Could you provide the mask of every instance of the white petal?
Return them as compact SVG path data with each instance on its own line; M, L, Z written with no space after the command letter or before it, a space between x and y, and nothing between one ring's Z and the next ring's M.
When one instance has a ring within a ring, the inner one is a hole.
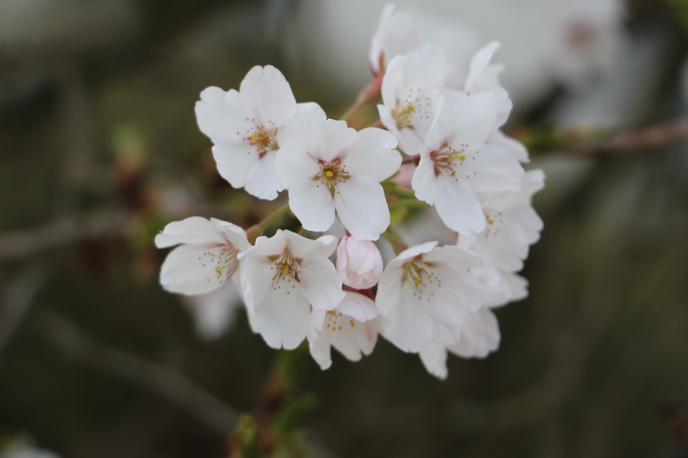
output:
M315 258L304 259L301 265L301 279L300 284L302 293L308 300L314 309L323 310L332 310L341 302L344 297L344 293L342 290L342 281L331 261L327 258Z
M271 289L264 302L253 310L249 310L249 319L252 329L256 332L260 333L269 346L276 349L283 348L289 350L296 348L306 337L309 329L310 307L307 301L302 295L283 289Z
M422 152L420 161L412 177L411 185L417 198L431 205L434 203L436 193L437 181L435 176L433 163L428 154Z
M310 354L322 370L326 370L330 368L332 364L331 353L331 343L329 337L323 333L315 336L309 336L308 338Z
M247 238L246 233L243 228L233 223L214 218L210 218L210 221L217 230L222 234L226 240L238 250L241 251L247 250L251 246Z
M469 70L464 89L467 93L473 91L483 77L496 51L500 48L500 44L497 42L492 42L479 50L472 58L469 65Z
M390 312L382 317L382 333L384 337L403 351L408 352L418 352L429 341L432 336L433 330L433 320L421 304L415 300L411 286L405 286L400 293L398 301Z
M315 177L320 171L317 160L311 153L317 151L320 147L323 135L322 126L323 121L314 116L305 114L298 114L278 132L278 141L280 145L275 164L277 174L284 186L289 187L294 183Z
M402 284L402 270L390 263L385 269L378 285L375 302L377 307L381 314L386 315L394 309L400 300L400 295Z
M500 131L496 131L490 138L488 141L489 143L504 149L513 155L513 157L520 162L525 163L529 162L528 151L522 143L506 135Z
M342 121L328 119L322 125L322 135L321 144L318 150L310 153L318 158L328 162L336 158L341 157L345 150L356 140L357 136L356 130L348 127L346 121Z
M401 261L410 259L422 254L431 253L439 243L436 241L429 241L424 243L410 247L403 251L398 255L396 259Z
M499 346L500 338L500 333L498 323L494 313L487 309L484 309L474 315L472 320L461 329L458 342L449 348L451 352L459 356L468 357L484 358L491 352L496 350Z
M307 179L293 184L289 189L289 205L291 210L301 223L306 230L320 232L328 230L334 222L335 216L335 203L327 187L323 184L317 181Z
M155 240L156 247L161 248L165 248L180 244L204 244L208 245L217 244L224 244L225 240L214 224L209 220L205 218L196 216L192 216L179 221L168 223L160 233L156 235Z
M366 178L352 178L347 181L337 185L335 197L335 206L341 222L354 238L361 240L377 240L382 232L386 230L390 223L390 213L382 186L378 183Z
M361 323L342 314L338 320L341 329L324 331L328 334L333 347L335 348L350 361L359 361L363 355L369 355L372 351L375 345L377 338L377 330L374 323L371 322Z
M267 257L258 253L259 243L263 240L267 241L268 239L260 236L256 242L256 247L252 248L245 252L240 257L241 267L239 270L239 276L241 292L245 302L246 306L249 310L257 308L260 304L264 302L268 294L272 289L272 271L269 269L271 264Z
M241 141L241 133L251 129L252 125L246 118L246 114L241 105L238 92L234 90L226 92L216 87L209 87L200 93L200 100L195 103L195 110L198 126L201 131L215 142L224 141L234 144Z
M448 372L446 364L447 358L447 353L446 349L442 343L436 340L433 340L429 342L420 350L419 355L424 366L429 373L442 380L446 379L448 375Z
M346 291L344 299L341 302L337 307L338 311L355 319L360 322L369 321L379 315L374 301L362 294L349 291Z
M480 145L484 143L496 132L499 107L498 101L492 93L479 93L470 96L460 91L445 91L444 96L445 115L451 116L449 120L444 118L444 122L451 122L453 127L450 144L458 148L461 144Z
M273 66L268 65L264 67L256 66L249 71L241 83L239 92L242 103L253 104L257 110L255 114L259 117L258 121L262 124L270 124L277 127L290 120L296 112L296 102L290 86L281 72Z
M243 304L240 295L234 282L228 281L226 284L214 292L202 295L189 297L185 299L185 305L192 315L197 333L202 337L208 339L214 339L220 337L233 323L237 313Z
M483 210L477 198L473 192L463 180L455 180L449 177L441 176L438 180L438 189L435 198L435 206L439 215L444 223L450 228L462 234L479 233L485 228L485 218Z
M273 152L267 154L261 159L254 163L248 172L245 185L245 190L250 194L261 199L268 200L273 200L278 197L278 192L283 189L281 182L277 176L275 166L275 158L276 154Z
M354 142L348 147L348 151L343 160L343 164L352 176L364 176L380 182L393 175L398 170L401 163L401 155L394 149L397 145L395 137L390 133L382 129L374 128L366 128L359 132Z
M224 245L218 246L196 245L181 245L170 252L161 267L160 282L165 290L175 293L189 295L205 294L216 290L226 283L233 271L227 264L225 253L226 248Z
M260 160L257 151L252 147L246 144L237 142L231 143L227 141L222 141L212 146L212 152L217 168L219 174L236 189L241 188L245 186L249 170Z

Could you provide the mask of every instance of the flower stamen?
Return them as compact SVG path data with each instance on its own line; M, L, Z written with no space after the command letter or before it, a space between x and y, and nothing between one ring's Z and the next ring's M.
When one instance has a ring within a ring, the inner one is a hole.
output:
M321 160L318 161L321 170L314 178L314 180L319 181L327 187L330 194L334 197L336 190L337 184L345 182L349 179L351 175L341 163L341 159L337 158L332 161L328 162Z

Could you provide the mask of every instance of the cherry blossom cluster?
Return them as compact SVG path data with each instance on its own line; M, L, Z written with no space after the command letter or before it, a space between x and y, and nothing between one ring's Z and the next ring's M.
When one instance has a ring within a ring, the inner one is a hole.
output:
M528 161L526 148L500 131L509 116L513 104L498 79L503 66L491 61L499 46L496 42L460 56L435 36L421 37L410 15L389 5L384 11L371 45L370 63L375 79L371 87L378 104L379 127L352 129L346 121L329 119L316 103L298 103L283 73L271 66L251 68L237 89L205 88L195 108L199 128L213 143L212 152L219 173L229 184L260 199L273 200L286 190L289 209L303 228L299 233L281 229L271 236L263 236L261 223L247 231L230 222L194 216L167 225L154 241L159 248L174 247L161 267L160 282L167 291L187 295L206 294L234 282L244 303L251 328L272 348L294 349L307 340L311 354L322 369L330 368L332 346L353 362L372 352L379 334L404 352L417 353L430 373L445 379L447 353L465 357L484 357L499 346L500 334L493 308L527 296L527 282L518 275L530 247L538 238L543 224L531 205L532 195L544 186L542 171L525 171L521 164ZM441 246L434 240L407 248L391 223L389 202L399 201L398 191L411 192L391 182L402 183L404 174L415 198L434 208L444 225L456 234L456 243ZM391 247L396 251L384 263L380 248ZM345 235L338 239L334 234L340 222Z

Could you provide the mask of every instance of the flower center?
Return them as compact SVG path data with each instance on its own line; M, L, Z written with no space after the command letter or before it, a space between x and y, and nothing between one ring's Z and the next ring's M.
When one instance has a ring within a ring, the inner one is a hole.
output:
M399 130L413 127L412 119L415 112L416 112L416 106L412 103L408 103L406 104L399 104L393 109L391 114Z
M326 330L333 331L343 331L345 326L348 326L352 328L356 328L356 321L352 319L348 319L342 315L342 313L338 311L327 311L326 314L325 321L324 325Z
M244 139L249 143L256 148L260 158L264 157L267 153L277 150L279 146L276 140L277 128L268 128L257 125L255 130Z
M402 283L409 283L414 289L413 295L416 299L421 300L430 301L435 294L435 290L441 286L441 281L433 269L434 265L422 259L422 255L417 257L403 265Z
M273 272L272 285L274 289L279 289L286 281L286 286L291 289L295 288L296 284L300 282L301 274L301 259L293 257L288 248L286 248L280 256L273 256L269 258L272 263L270 268ZM290 294L288 290L286 294Z
M337 184L345 182L350 178L350 174L342 164L340 159L338 158L328 162L321 160L317 161L320 168L320 172L313 179L326 186L331 195L334 197L336 190Z
M501 231L501 224L503 220L501 212L497 211L485 210L484 212L487 225L483 233L483 237L487 239L498 236Z
M466 148L469 146L463 143L458 151L449 146L446 142L439 149L431 152L430 156L433 163L435 176L442 174L453 177L456 177L458 168L467 160Z
M232 244L226 244L220 252L207 250L203 252L198 258L204 268L210 264L213 268L217 280L230 277L235 273L238 266L238 262L237 257L238 251ZM210 282L211 278L208 278L208 282Z

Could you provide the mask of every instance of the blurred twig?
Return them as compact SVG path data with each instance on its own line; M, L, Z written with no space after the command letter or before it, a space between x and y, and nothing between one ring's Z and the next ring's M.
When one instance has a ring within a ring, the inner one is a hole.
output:
M109 213L99 213L78 217L67 217L37 227L15 231L5 232L0 232L0 261L4 261L29 256L47 250L56 248L78 242L84 239L124 235L129 229L130 216L123 212L111 212Z
M522 141L532 153L561 152L581 157L604 156L618 156L659 147L688 139L688 115L676 119L637 129L638 130L618 131L607 129L564 129L558 128L517 130L513 133L514 137Z
M235 410L175 369L155 362L147 361L133 354L128 353L91 338L78 325L55 313L43 313L38 319L43 336L62 352L84 364L152 392L185 410L212 429L222 434L234 427L238 417Z
M6 292L0 322L0 355L5 347L10 341L21 324L29 309L35 297L39 292L47 279L49 275L49 269L45 267L35 267L19 274L18 278L9 285Z

